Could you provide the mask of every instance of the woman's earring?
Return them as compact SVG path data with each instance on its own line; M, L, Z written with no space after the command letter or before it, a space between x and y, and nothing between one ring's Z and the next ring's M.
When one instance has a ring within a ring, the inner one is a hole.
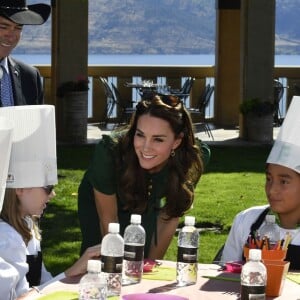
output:
M175 151L176 150L172 149L170 155L172 157L176 156L175 155Z

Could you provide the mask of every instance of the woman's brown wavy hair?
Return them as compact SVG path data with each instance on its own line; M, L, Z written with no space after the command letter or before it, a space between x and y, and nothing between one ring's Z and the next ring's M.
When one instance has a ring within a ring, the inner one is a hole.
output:
M119 149L120 155L117 155L120 159L117 164L121 178L119 178L119 191L125 201L125 207L131 211L137 213L141 213L146 209L148 200L147 191L147 184L145 181L145 170L141 168L133 146L134 142L134 137L136 132L138 119L143 115L149 114L151 116L159 118L168 122L176 138L182 136L182 141L179 147L175 151L175 156L170 156L168 163L168 173L167 184L165 193L166 199L165 205L162 209L165 214L170 218L175 217L180 217L191 207L194 197L194 188L200 178L203 171L203 166L201 152L195 141L194 133L191 119L189 114L182 103L179 98L172 96L160 96L156 95L150 100L143 100L138 103L136 107L136 111L132 117L126 135L119 135Z

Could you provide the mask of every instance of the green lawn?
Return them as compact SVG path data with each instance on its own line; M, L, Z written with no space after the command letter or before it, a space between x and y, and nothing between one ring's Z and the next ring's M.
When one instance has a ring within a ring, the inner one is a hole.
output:
M196 216L197 227L201 228L199 258L199 262L211 262L218 249L225 240L234 217L237 212L253 205L266 204L266 198L264 192L264 171L266 159L270 150L270 146L241 146L237 147L229 146L211 146L212 157L207 169L196 189L195 205L189 214ZM56 274L62 271L72 264L78 256L81 236L78 224L77 211L77 188L84 172L93 154L94 145L85 146L58 146L58 157L59 183L55 189L57 195L50 203L41 222L43 233L43 243L44 261L49 271ZM175 236L165 258L175 260L177 252L176 245L178 236Z

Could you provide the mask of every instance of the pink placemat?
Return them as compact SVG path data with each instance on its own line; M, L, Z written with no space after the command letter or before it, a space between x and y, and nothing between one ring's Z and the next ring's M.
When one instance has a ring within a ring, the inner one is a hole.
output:
M181 296L163 294L151 293L144 294L146 293L142 294L130 294L122 296L122 299L125 300L165 300L187 300L189 299Z

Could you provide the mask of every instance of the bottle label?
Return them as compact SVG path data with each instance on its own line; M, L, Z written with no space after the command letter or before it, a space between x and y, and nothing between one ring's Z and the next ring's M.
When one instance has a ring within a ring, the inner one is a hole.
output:
M264 300L266 299L265 292L265 286L250 286L242 285L241 288L241 300Z
M110 273L122 273L122 269L123 257L117 257L107 256L101 255L101 261L102 263L101 270L102 268L103 272Z
M180 247L180 246L178 247L177 260L179 262L190 263L194 263L198 261L197 252L198 249L196 248L192 248Z
M125 243L124 252L124 259L130 261L142 261L144 256L144 246L138 245L139 246L133 245L126 245Z

